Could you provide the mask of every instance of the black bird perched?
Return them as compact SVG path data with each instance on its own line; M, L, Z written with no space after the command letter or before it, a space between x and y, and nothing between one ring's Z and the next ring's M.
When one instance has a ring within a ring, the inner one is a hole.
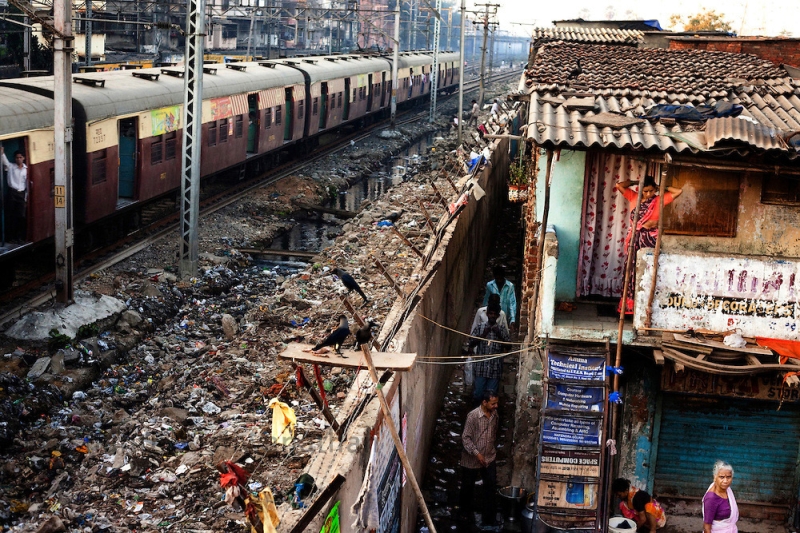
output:
M400 212L393 212L385 216L382 220L387 220L393 223L397 221L401 216L402 215L402 211Z
M581 65L580 59L577 59L577 64L576 68L572 69L569 74L567 79L572 79L576 78L581 74L584 72Z
M362 344L369 344L373 337L372 332L372 328L377 325L375 322L370 320L362 327L358 330L355 335L356 341L353 346L354 349L358 349Z
M358 284L352 276L346 272L339 268L335 268L333 272L338 277L339 277L343 284L348 290L348 294L354 290L361 296L365 304L368 302L368 299Z
M324 340L313 347L311 351L316 351L324 347L332 346L337 353L341 355L340 349L346 339L350 334L347 318L345 315L339 315L339 324L338 328L328 335Z

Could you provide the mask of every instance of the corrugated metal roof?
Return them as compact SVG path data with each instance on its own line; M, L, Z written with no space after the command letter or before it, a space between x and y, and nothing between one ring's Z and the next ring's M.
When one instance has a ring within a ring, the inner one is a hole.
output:
M537 28L533 30L532 39L535 42L541 42L551 40L582 43L613 44L636 44L644 40L644 32L637 30L628 30L612 28L561 27L554 28Z
M752 147L762 150L780 150L794 157L798 154L783 141L783 134L800 129L800 87L785 71L753 56L715 52L671 50L646 50L614 46L554 43L543 46L533 66L524 76L524 83L530 96L528 137L538 144L568 147L596 148L613 147L621 149L687 152L725 148L742 150ZM580 120L605 112L618 113L631 118L641 117L650 106L661 104L714 104L719 101L726 101L743 106L742 116L750 119L714 119L704 122L649 121L624 127L583 124ZM594 100L594 108L569 107L565 101L574 94ZM578 58L582 59L580 75L569 78Z

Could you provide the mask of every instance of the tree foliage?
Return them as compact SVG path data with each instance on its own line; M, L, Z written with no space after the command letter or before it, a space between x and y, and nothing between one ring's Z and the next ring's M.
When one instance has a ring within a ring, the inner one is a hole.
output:
M698 31L723 31L730 32L732 29L731 23L725 19L724 13L718 13L714 10L703 9L701 12L694 15L685 15L675 14L670 17L670 24L674 27L683 25L683 31L695 32Z

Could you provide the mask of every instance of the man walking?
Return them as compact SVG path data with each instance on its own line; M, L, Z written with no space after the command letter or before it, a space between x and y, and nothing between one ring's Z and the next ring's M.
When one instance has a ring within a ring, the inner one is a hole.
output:
M487 391L484 395L480 406L470 412L466 419L462 440L463 447L461 460L462 472L462 483L460 492L459 507L462 520L468 521L471 517L470 511L473 507L473 493L476 480L479 474L483 482L484 494L482 509L481 529L486 530L497 529L495 496L496 490L496 441L499 423L497 414L498 396L495 391Z
M475 358L477 362L472 363L474 376L473 395L476 404L480 402L485 391L498 391L502 370L502 357L490 357L508 351L507 346L493 341L500 341L507 342L510 338L508 328L498 323L498 319L500 315L500 307L496 302L486 307L487 322L479 325L470 333L474 338L470 340L470 347L475 349Z
M470 115L467 126L472 125L477 125L480 111L479 106L476 100L472 100L472 107Z
M483 305L486 306L488 302L490 294L498 294L500 297L500 305L506 316L510 326L513 328L516 320L517 303L513 284L505 278L505 271L503 267L498 265L493 270L493 274L495 279L487 283L486 288Z
M24 155L19 151L15 151L15 163L11 164L5 154L3 146L0 144L0 162L7 171L8 195L8 208L6 220L8 230L7 241L20 244L25 243L26 237L27 174L27 167Z

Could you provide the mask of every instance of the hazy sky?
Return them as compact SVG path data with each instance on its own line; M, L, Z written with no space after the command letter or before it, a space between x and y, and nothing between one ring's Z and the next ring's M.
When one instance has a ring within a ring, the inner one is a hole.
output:
M662 2L644 2L636 0L494 0L501 5L499 15L501 28L523 36L532 26L508 25L512 22L534 23L538 26L550 26L553 20L573 19L581 17L587 19L607 19L610 11L614 13L613 19L658 19L664 29L669 28L669 19L672 14L694 14L705 8L723 13L735 31L741 35L761 35L776 36L783 31L800 38L800 0L670 0ZM467 5L470 10L473 0L467 0Z

